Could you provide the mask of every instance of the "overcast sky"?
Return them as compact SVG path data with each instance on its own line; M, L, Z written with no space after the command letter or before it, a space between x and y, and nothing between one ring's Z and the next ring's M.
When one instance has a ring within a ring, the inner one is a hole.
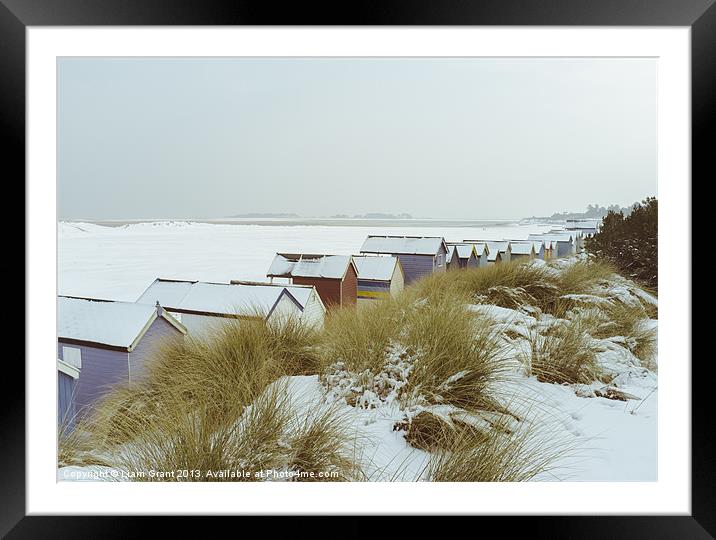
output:
M289 212L309 217L372 212L409 213L417 217L506 219L582 210L590 203L626 205L656 193L656 61L652 59L481 59L477 58L303 59L118 59L66 58L58 60L58 199L60 219L209 218L252 212Z

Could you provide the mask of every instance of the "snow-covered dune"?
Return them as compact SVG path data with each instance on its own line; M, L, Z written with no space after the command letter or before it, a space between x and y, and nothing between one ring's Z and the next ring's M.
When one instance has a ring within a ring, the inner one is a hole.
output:
M60 223L58 229L59 293L134 301L156 277L221 281L236 279L263 280L276 251L345 254L357 253L367 234L393 234L443 236L452 241L468 238L522 238L550 227L537 225L483 228L384 228L328 226L275 226L164 222L108 227L87 223ZM536 380L517 362L509 378L499 383L499 394L513 397L510 407L534 428L535 435L556 441L569 450L556 461L550 474L541 474L534 480L611 481L653 481L657 479L657 426L658 384L656 373L643 367L622 336L613 336L607 339L593 339L599 365L614 376L610 383L632 399L622 400L605 397L605 383L559 385ZM286 377L287 389L296 411L314 411L326 406L337 406L355 434L366 476L371 480L417 480L423 475L430 455L409 445L395 425L408 415L395 401L365 393L365 407L348 405L334 388L340 388L342 373L335 373L333 389L317 376ZM570 323L545 314L490 305L471 305L470 309L493 320L516 355L529 353L529 339L551 324ZM591 294L572 295L571 301L599 306L603 302L658 304L657 299L622 279L599 283L605 289ZM58 472L59 479L79 480L90 468L65 467ZM643 319L643 325L656 331L657 320Z

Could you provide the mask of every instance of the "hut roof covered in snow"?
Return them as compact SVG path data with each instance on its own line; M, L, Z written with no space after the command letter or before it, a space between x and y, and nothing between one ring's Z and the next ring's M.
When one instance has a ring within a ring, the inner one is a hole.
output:
M475 245L477 253L480 255L485 251L487 252L487 260L491 262L496 261L498 254L504 254L510 247L510 241L505 241L477 239L467 239L462 242ZM480 247L484 245L484 249Z
M291 300L303 310L303 306L285 286L276 287L270 284L258 284L253 286L236 284L156 279L136 302L143 304L154 304L160 296L165 299L164 307L169 310L179 312L199 313L208 315L249 316L269 315L283 294L288 294Z
M310 278L343 279L351 265L355 266L350 255L293 254L277 253L267 273L267 277L301 277Z
M472 253L475 248L475 244L454 242L447 243L448 250L452 248L457 252L457 256L463 259L469 259Z
M294 297L283 287L261 286L246 286L216 283L196 282L192 287L176 309L180 311L220 315L253 316L261 315L266 316L270 315L283 294L287 294L298 305Z
M58 339L68 340L132 350L156 318L161 316L182 333L186 333L185 327L164 311L153 304L142 304L73 297L59 296L58 301Z
M465 243L469 243L477 245L485 244L488 256L488 261L492 262L496 261L498 254L505 254L509 248L511 251L511 245L510 241L502 240L504 241L490 240L464 240Z
M455 245L453 244L447 244L447 260L449 261L452 259L453 255L455 252Z
M188 293L190 289L197 281L188 281L157 278L144 292L136 301L136 303L153 305L157 302L163 306L178 306Z
M483 243L487 244L489 253L493 255L493 251L506 252L510 245L510 240L465 240L462 242L476 244Z
M371 236L366 238L360 250L361 253L378 253L408 255L435 255L439 253L441 246L447 251L447 247L442 237L420 237L398 236Z
M465 243L470 244L474 246L478 256L480 256L484 253L489 253L489 247L486 241L470 240L466 240L462 242Z
M457 252L460 259L469 259L475 250L475 246L472 244L456 244L455 247Z
M271 287L284 288L290 292L294 299L298 301L304 309L305 308L310 298L311 292L316 289L313 285L295 284L288 284L270 283L239 280L231 280L230 284L234 285L253 286Z
M575 230L559 229L552 229L545 234L551 235L552 234L563 235L567 235L573 238L583 237L583 233L580 229Z
M529 240L539 240L561 242L573 242L573 236L569 234L555 233L541 233L539 234L530 234L528 237Z
M539 240L527 240L527 242L532 242L533 245L535 250L535 253L539 253L545 246L546 248L545 241L541 239Z
M544 239L510 239L510 242L513 247L513 252L515 243L532 243L534 247L536 253L540 251L543 246L547 247Z
M553 239L542 239L540 240L544 243L545 249L556 249L557 247L557 241Z
M511 253L517 255L528 255L532 253L534 248L532 242L523 241L521 242L511 242Z
M360 256L354 256L354 261L358 271L358 278L361 279L377 281L391 281L399 262L398 257L382 256L369 256L364 255Z

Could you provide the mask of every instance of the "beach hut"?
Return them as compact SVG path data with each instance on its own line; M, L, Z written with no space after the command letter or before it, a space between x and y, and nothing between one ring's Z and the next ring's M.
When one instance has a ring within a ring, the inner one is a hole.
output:
M535 249L536 258L543 260L547 258L546 256L545 249L546 248L545 243L543 240L533 240L533 242Z
M391 255L398 258L403 270L406 284L410 284L421 277L436 272L446 272L446 265L447 245L442 237L377 236L368 236L360 250L361 254Z
M482 267L487 266L488 262L489 252L489 248L487 244L483 242L479 242L472 244L475 246L475 250L478 260L478 267Z
M262 286L283 287L297 300L301 307L301 311L300 320L307 325L317 328L323 326L325 318L326 309L315 286L311 285L285 284L259 282L239 280L231 280L231 285L258 286Z
M544 246L544 259L547 260L552 259L553 257L557 258L558 246L557 242L553 240L546 239L544 240L539 240L539 242L542 242ZM536 239L532 241L537 241Z
M456 250L455 249L455 245L447 245L446 260L446 270L459 269L459 262Z
M531 260L536 256L533 242L529 241L511 242L510 241L511 249L511 260L515 261L518 260Z
M74 428L76 412L76 405L75 401L77 380L79 379L81 365L73 365L69 354L67 363L57 358L58 405L58 409L57 424L59 428L69 431ZM81 359L77 358L78 363L81 363Z
M578 253L582 250L584 242L584 236L582 231L578 230L556 229L552 229L546 234L567 235L571 238L574 248L575 252Z
M469 239L467 240L463 240L464 243L468 243L477 244L484 243L487 245L488 255L488 264L493 264L497 262L509 262L511 259L511 248L510 241L506 240L498 241L494 240L474 239Z
M499 251L495 250L489 253L488 252L487 265L498 264L502 262L502 257Z
M548 241L552 243L551 255L549 256L552 258L569 256L576 253L576 247L572 236L568 234L546 233L541 234L530 234L527 239L534 240L541 240L547 243Z
M352 257L358 271L358 288L357 292L358 304L370 303L372 300L391 297L396 295L404 289L404 275L399 259L391 256L379 256L360 255Z
M275 287L271 285L253 286L233 285L229 283L221 283L156 279L137 300L137 304L149 305L158 302L175 317L179 318L190 334L202 334L230 320L262 320L272 323L280 323L290 317L300 319L302 313L300 302L284 287Z
M542 240L510 240L511 244L514 246L515 243L532 243L534 248L535 253L534 258L542 259L543 260L546 258L545 253L545 242ZM514 256L514 249L513 254Z
M286 278L290 283L315 286L326 308L355 305L357 301L357 269L350 255L300 254L277 253L267 273L268 278Z
M489 248L486 242L482 241L467 241L464 243L470 243L475 247L475 251L477 259L477 266L482 267L487 266L489 262L489 254L490 256Z
M478 267L478 256L475 249L475 245L471 243L455 243L447 243L448 250L449 249L454 246L454 251L457 256L458 267L462 269L467 268L474 268Z
M500 252L502 262L510 262L511 260L512 249L510 241L489 241L488 245L491 251L494 249Z
M118 383L127 383L137 380L143 375L146 362L160 343L175 339L182 339L187 329L159 305L145 305L127 302L117 302L97 299L59 296L58 301L58 371L68 365L76 370L68 376L75 378L72 386L73 402L63 402L63 409L79 413ZM66 379L57 383L67 385L62 391L69 390L70 382Z

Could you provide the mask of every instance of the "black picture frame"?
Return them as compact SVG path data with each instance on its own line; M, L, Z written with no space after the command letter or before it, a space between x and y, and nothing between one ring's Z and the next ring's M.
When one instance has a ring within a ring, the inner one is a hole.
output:
M235 1L190 0L170 2L158 0L0 0L0 114L6 170L11 165L6 182L25 176L25 31L28 26L144 25L488 25L683 26L691 27L692 93L692 177L703 182L712 171L712 152L709 135L714 131L713 97L716 93L716 8L713 0L525 0L455 1L417 0L341 3L282 3ZM489 518L513 533L522 528L532 537L567 538L712 538L716 531L716 454L712 440L711 393L712 355L705 354L692 368L692 515L683 517L569 517ZM16 382L7 386L0 414L3 435L0 445L0 534L9 538L80 537L124 538L148 533L146 518L86 517L25 517L25 370L21 363L5 357L5 379ZM365 526L352 522L342 530L349 534L366 533ZM170 525L190 534L191 525L181 520ZM678 253L690 265L691 249ZM165 519L160 534L171 534ZM401 535L410 533L401 524ZM32 313L27 314L26 324L31 322ZM413 520L420 528L422 521Z

